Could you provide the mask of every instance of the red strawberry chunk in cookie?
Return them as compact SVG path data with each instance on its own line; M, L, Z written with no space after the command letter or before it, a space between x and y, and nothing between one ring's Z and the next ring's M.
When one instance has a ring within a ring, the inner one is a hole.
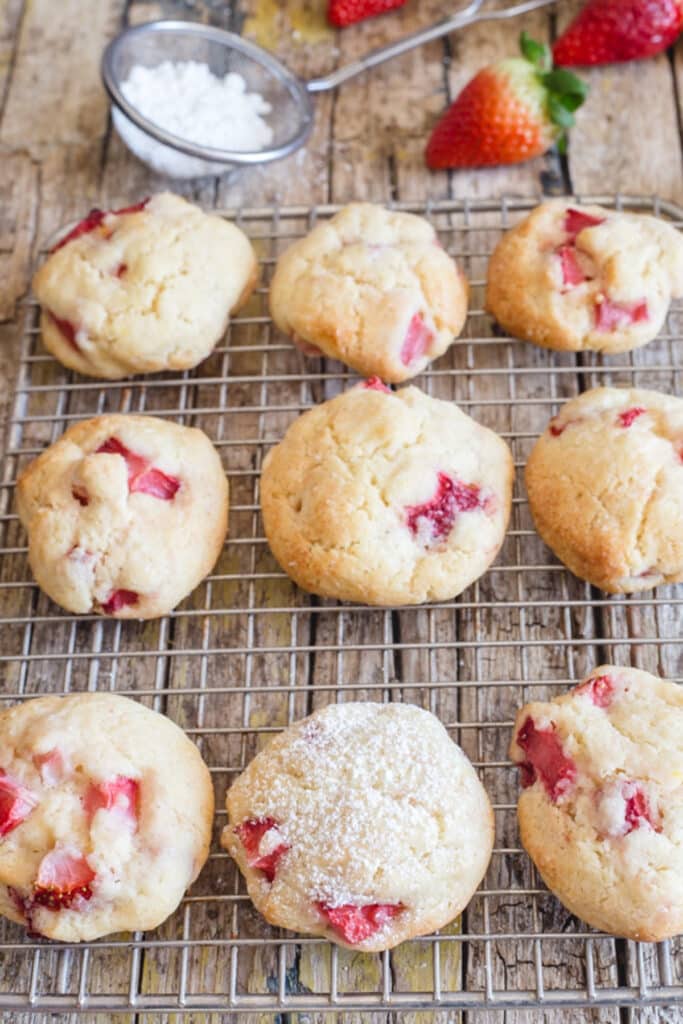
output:
M566 289L570 289L584 282L587 278L579 262L575 249L569 245L565 245L556 250L559 257L562 271L563 283Z
M564 229L573 241L580 232L588 228L597 226L604 223L604 218L596 217L579 210L570 207L565 214Z
M576 780L577 772L576 767L572 759L565 755L560 739L557 735L553 724L548 728L537 728L531 717L527 717L517 735L517 742L527 755L527 760L520 765L522 773L522 785L525 789L540 778L551 799L555 801L569 790Z
M620 413L618 417L619 425L624 428L629 428L638 417L646 413L646 409L642 407L633 407Z
M32 898L32 903L56 911L70 907L77 899L89 900L92 896L91 884L96 876L83 855L75 849L55 848L43 858L40 864Z
M412 317L402 345L400 356L402 363L407 366L412 364L427 353L432 343L434 336L432 332L425 323L422 315L418 313Z
M372 376L364 381L362 386L366 389L378 391L391 394L391 389L385 385L381 379L377 376Z
M0 771L0 837L4 836L20 825L29 815L38 802L36 796L18 782Z
M100 227L107 216L118 216L142 211L149 201L149 197L137 204L111 211L104 211L98 208L93 208L87 216L82 220L62 239L50 250L53 254L68 243L81 236L89 233Z
M76 338L78 330L73 323L65 319L59 318L51 311L47 310L47 315L57 328L60 333L76 352L80 352L81 350Z
M402 904L371 904L360 906L350 904L334 907L322 902L317 902L316 907L328 920L333 929L341 935L348 944L354 945L368 939L383 927L387 922L400 913L404 909Z
M87 816L90 820L101 809L116 813L124 824L134 832L138 826L140 784L138 780L123 775L118 775L98 784L91 784L85 795L84 802Z
M613 302L605 297L596 304L596 325L599 330L610 331L648 320L648 304L644 301L630 305L624 305Z
M590 680L575 688L574 695L584 695L589 696L595 706L603 709L609 706L614 698L615 690L615 682L612 677L605 675L601 675Z
M291 847L283 840L264 853L260 852L263 838L272 830L276 830L277 836L269 838L272 840L280 836L278 824L273 818L268 817L263 819L252 819L244 821L234 829L247 854L247 863L251 867L262 871L270 884L274 881L278 866L282 857Z
M107 599L101 606L104 614L114 614L122 608L128 606L132 606L138 603L139 595L135 592L124 589L119 589L113 591Z
M413 534L422 538L427 530L431 542L447 536L450 532L458 512L464 512L484 507L480 497L480 487L474 484L466 484L452 478L443 472L438 472L438 488L433 498L423 504L407 507L407 526Z
M146 459L132 452L115 437L110 437L97 449L97 453L118 454L125 459L128 471L128 479L129 493L144 493L165 500L172 500L179 489L181 485L180 481L158 469L151 467Z
M624 789L624 796L626 801L625 820L627 826L626 833L627 834L647 824L657 832L661 832L661 826L655 826L647 798L641 786L636 783L627 783Z

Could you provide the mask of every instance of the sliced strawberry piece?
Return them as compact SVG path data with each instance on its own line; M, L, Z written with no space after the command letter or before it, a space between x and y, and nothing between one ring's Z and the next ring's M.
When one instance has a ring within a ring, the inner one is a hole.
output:
M334 27L345 27L365 19L379 15L400 7L405 4L407 0L329 0L328 11L328 20Z
M181 486L179 479L168 475L156 468L151 468L129 482L130 493L144 493L163 500L172 500Z
M480 497L480 489L478 485L465 483L455 480L443 472L439 472L437 490L432 499L419 505L406 507L406 524L413 534L422 536L426 529L429 533L431 541L441 539L449 534L458 512L464 512L484 507Z
M569 790L576 780L577 770L574 761L565 755L553 724L550 728L538 729L530 716L524 722L517 735L517 742L527 756L527 760L521 764L522 774L522 784L524 788L531 786L539 777L545 787L551 799L555 801Z
M400 356L402 363L407 366L415 362L427 353L432 343L434 336L431 330L427 327L421 314L417 313L412 317L402 345Z
M29 815L38 802L38 798L28 789L16 780L0 771L0 837L4 836L20 825Z
M263 837L273 829L277 830L277 837L271 837L271 840L280 836L278 824L272 817L261 819L249 819L236 826L234 831L240 840L247 854L247 863L251 867L262 871L271 884L274 880L281 857L291 848L284 839L266 852L260 853Z
M562 435L566 428L568 424L561 424L551 421L549 428L550 434L554 437L558 437Z
M402 904L371 904L360 906L350 904L334 907L322 902L316 902L316 906L320 913L325 916L334 930L340 934L345 941L351 945L355 945L368 939L378 931L390 920L396 916L404 909Z
M366 389L374 390L391 394L391 389L385 385L381 379L377 376L372 376L364 381L362 386Z
M163 500L172 500L182 484L179 480L154 467L150 467L148 461L143 457L132 452L115 437L110 437L98 448L96 453L118 454L125 459L127 465L129 493L145 493Z
M603 709L609 706L613 699L616 685L614 679L607 675L601 675L590 680L576 687L573 691L575 695L584 695L589 697L596 706Z
M642 407L634 407L621 412L618 416L619 425L624 428L629 428L636 419L648 411Z
M83 855L74 848L55 848L43 858L40 864L32 898L33 903L55 911L70 907L77 899L89 900L92 896L92 883L96 876Z
M55 314L46 309L47 316L53 323L64 338L76 352L80 352L81 350L76 338L78 330L74 324L66 319L58 318Z
M648 321L648 307L645 301L630 305L618 304L604 297L602 301L597 303L595 308L596 316L596 325L599 330L610 331L623 327L627 327L634 323Z
M579 233L585 229L598 226L604 222L605 218L597 217L574 208L570 208L566 211L564 223L564 231L570 236L570 240L574 241Z
M79 222L70 232L53 247L50 253L54 253L70 242L83 235L92 232L101 225L107 215L106 212L98 208L93 208L86 217Z
M85 794L84 803L87 816L91 820L100 809L116 813L131 831L136 831L138 826L140 789L140 784L138 780L121 775L117 775L99 784L91 784Z
M626 803L625 812L625 822L627 826L626 834L647 824L657 832L661 832L661 826L655 824L646 794L640 785L636 783L630 782L625 784L623 791Z
M115 271L114 276L120 279L126 274L128 269L128 265L124 262L119 264Z
M32 759L35 766L39 772L42 780L46 785L55 785L63 778L66 773L67 768L65 760L61 752L58 748L54 748L42 754L34 754Z
M95 230L101 226L107 216L118 216L142 211L149 201L149 197L138 204L112 211L104 211L98 208L93 208L87 216L82 220L62 239L52 248L51 253L56 252L68 243L81 236Z
M140 212L146 208L151 198L147 197L139 202L126 207L111 211L112 215L120 216Z
M578 260L575 248L570 245L564 245L557 250L557 254L560 260L563 282L566 289L573 288L587 280L587 278Z
M139 601L139 594L129 590L123 589L119 589L113 591L102 605L102 611L106 614L114 614L122 608L128 606L134 606Z

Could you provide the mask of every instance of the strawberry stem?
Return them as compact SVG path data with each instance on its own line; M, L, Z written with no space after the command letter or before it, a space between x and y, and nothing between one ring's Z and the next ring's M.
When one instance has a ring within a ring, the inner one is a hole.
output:
M550 49L530 37L526 32L521 32L519 42L521 51L526 60L530 62L537 71L537 77L547 92L547 112L550 119L559 129L556 141L558 151L562 154L566 152L567 144L567 130L575 124L574 112L584 103L588 93L588 85L579 77L563 68L559 69L554 68Z

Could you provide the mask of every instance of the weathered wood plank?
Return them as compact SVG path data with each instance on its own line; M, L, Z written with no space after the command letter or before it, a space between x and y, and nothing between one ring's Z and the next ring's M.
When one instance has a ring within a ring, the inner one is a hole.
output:
M578 112L569 152L569 169L573 187L577 193L615 193L657 195L670 200L683 200L683 160L671 65L666 55L647 60L593 69L582 69L580 73L591 86L585 106ZM562 30L582 5L576 0L572 0L558 8L558 31Z

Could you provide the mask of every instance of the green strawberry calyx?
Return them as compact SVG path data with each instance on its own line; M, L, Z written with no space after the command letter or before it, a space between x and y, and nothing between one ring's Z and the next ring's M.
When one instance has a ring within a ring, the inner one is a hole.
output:
M546 92L546 104L548 117L558 130L556 142L560 154L566 152L567 140L567 130L575 124L574 112L584 103L589 90L587 83L571 72L563 68L554 68L550 48L531 38L525 31L520 34L520 48L524 58L533 66L538 80Z

